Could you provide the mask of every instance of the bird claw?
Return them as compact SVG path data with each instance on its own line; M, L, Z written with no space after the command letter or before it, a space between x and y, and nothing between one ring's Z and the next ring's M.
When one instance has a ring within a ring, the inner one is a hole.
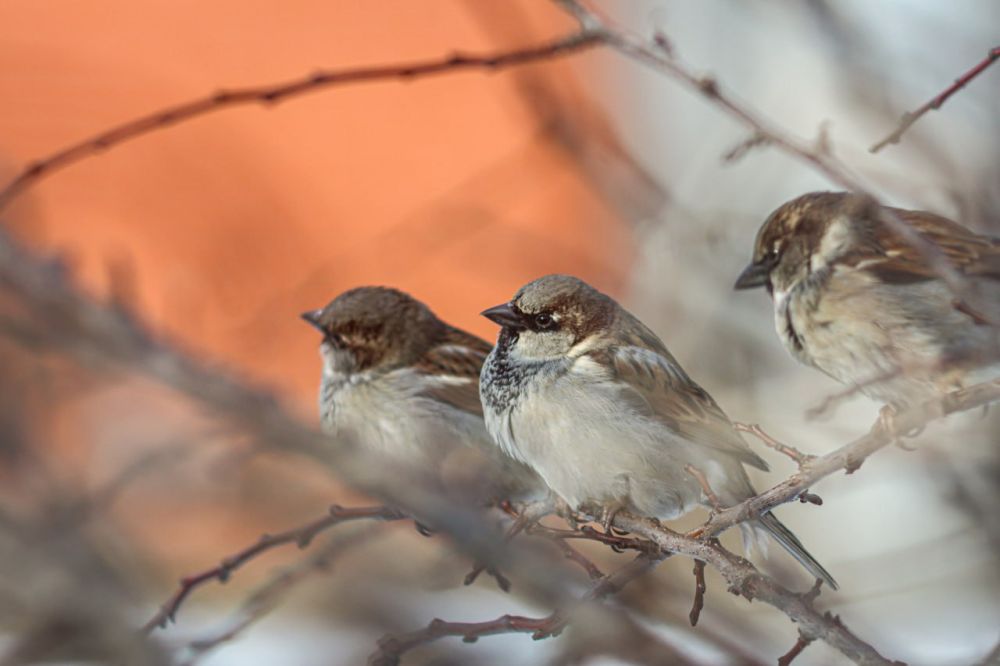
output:
M624 509L624 506L620 504L602 506L601 517L601 524L606 535L617 536L627 535L628 531L616 530L613 525L614 520L618 513Z

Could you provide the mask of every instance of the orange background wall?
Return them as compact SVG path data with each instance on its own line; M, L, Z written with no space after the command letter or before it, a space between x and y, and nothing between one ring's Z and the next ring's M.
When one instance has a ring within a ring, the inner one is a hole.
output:
M618 151L615 137L575 80L593 62L590 55L496 74L461 73L409 83L389 82L324 90L271 107L230 109L148 135L55 173L4 211L4 220L39 248L68 255L87 288L105 296L113 288L129 290L140 315L186 345L279 388L310 408L318 374L315 336L296 316L352 286L375 283L398 286L429 302L441 316L486 337L495 331L477 312L506 298L523 282L547 272L574 272L616 294L623 286L631 254L627 217L633 192L641 199L658 193ZM299 0L294 2L146 0L61 1L7 0L0 5L0 174L8 178L29 161L127 119L226 87L282 81L311 71L443 56L454 50L488 51L535 43L572 30L572 23L547 3L438 0L428 2ZM616 173L625 193L608 191L604 176Z

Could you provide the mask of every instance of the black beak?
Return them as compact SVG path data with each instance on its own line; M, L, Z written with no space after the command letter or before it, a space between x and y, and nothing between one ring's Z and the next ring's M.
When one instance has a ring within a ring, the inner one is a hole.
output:
M509 303L498 305L483 311L481 315L489 319L500 326L517 330L523 330L525 326L521 316L512 307Z
M773 267L773 262L762 262L752 263L744 269L737 279L734 285L734 289L741 290L763 287L769 284L771 270Z
M321 323L320 318L322 313L322 309L313 310L305 312L300 315L303 320L321 332L325 332Z

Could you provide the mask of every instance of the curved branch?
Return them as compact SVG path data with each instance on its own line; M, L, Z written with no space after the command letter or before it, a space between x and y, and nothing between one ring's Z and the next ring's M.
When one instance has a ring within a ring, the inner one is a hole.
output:
M716 511L699 531L706 536L712 536L739 523L756 517L777 506L797 499L818 481L841 470L852 473L858 469L867 457L882 448L898 440L899 434L919 429L931 422L950 414L966 411L1000 400L1000 380L993 380L955 391L906 411L894 417L891 431L882 427L875 427L867 434L823 456L803 458L798 472L775 486L732 507Z
M478 69L490 71L563 57L591 47L604 40L602 31L589 29L578 31L552 41L519 49L482 54L457 53L437 59L397 64L321 71L296 79L273 85L223 89L204 97L163 109L123 123L30 163L0 191L0 211L23 191L44 177L71 164L138 137L188 120L232 107L259 104L268 106L307 93L336 86L367 82L393 80L405 81L466 70Z
M337 524L362 519L372 519L386 521L398 520L408 518L403 513L385 506L379 506L346 508L332 504L327 515L298 527L275 534L264 534L253 544L225 558L216 566L181 579L177 589L162 606L158 612L143 626L143 632L148 633L175 621L176 614L183 603L194 590L213 580L223 583L227 582L233 572L262 553L283 545L294 543L300 548L306 548L318 534Z
M896 128L887 136L869 148L869 152L876 153L889 145L899 143L904 133L924 115L930 111L939 109L949 98L963 88L996 61L1000 58L1000 46L996 46L990 50L985 58L958 78L948 87L940 93L912 112L907 112L902 115Z
M813 591L802 594L794 593L758 571L750 562L726 550L714 539L703 540L684 536L660 525L657 520L620 513L614 519L615 527L632 532L652 541L665 551L685 555L705 562L717 570L728 583L730 591L751 600L757 599L775 607L799 625L800 632L814 640L821 639L856 663L865 666L888 666L900 663L889 661L873 647L848 630L838 618L828 613L822 614L813 607Z
M423 628L409 633L385 636L378 641L376 651L369 657L368 666L397 666L404 653L445 637L461 637L464 642L472 643L484 636L512 633L530 633L534 641L559 635L571 619L572 609L558 609L547 616L536 618L506 614L495 619L482 622L448 622L436 618ZM618 592L626 585L651 569L670 554L657 552L640 554L627 564L615 571L600 578L582 598L579 603L598 601Z

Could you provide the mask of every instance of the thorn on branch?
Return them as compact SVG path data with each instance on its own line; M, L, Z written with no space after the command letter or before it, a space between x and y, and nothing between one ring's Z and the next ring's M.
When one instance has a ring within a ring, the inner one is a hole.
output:
M689 614L689 619L691 626L696 627L702 610L704 606L704 595L707 589L705 579L705 562L695 559L693 571L695 578L695 590L693 602L691 610Z
M706 75L698 79L696 83L701 92L706 96L716 98L720 97L718 81L712 75Z
M653 44L667 57L672 58L674 54L672 44L666 34L660 31L655 31L653 37Z
M822 579L817 578L810 590L801 595L803 601L811 606L815 600L819 597L823 583Z
M769 145L772 141L770 137L758 131L756 131L747 138L737 144L723 155L722 160L726 163L734 163L743 157L753 149Z
M813 504L819 506L823 506L823 501L821 497L806 490L800 493L798 500L802 503L808 503Z

